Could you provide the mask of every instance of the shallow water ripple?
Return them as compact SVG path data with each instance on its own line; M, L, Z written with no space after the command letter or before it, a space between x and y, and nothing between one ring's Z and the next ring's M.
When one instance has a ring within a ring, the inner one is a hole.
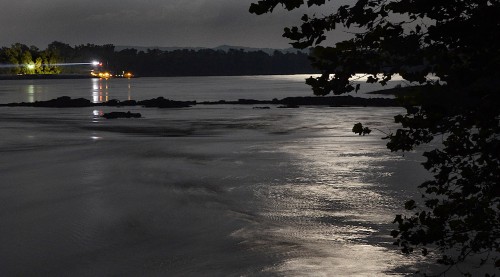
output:
M61 275L84 276L107 275L134 276L144 275L223 276L351 276L404 275L414 270L416 261L406 259L393 248L388 235L393 217L405 197L414 192L414 185L423 175L416 169L419 161L389 153L378 135L360 137L351 133L352 124L360 117L371 118L375 125L389 126L390 119L397 109L312 108L255 110L247 106L212 106L177 110L133 108L144 116L136 120L107 120L97 117L93 108L55 110L51 109L0 109L0 171L2 175L0 186L0 214L2 221L0 232L0 269L4 275Z

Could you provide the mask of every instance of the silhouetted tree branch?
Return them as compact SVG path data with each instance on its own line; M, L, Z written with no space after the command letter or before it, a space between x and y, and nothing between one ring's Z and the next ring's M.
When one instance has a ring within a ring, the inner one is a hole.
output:
M307 79L315 95L340 94L360 89L353 85L352 78L356 73L368 74L367 82L385 85L397 73L407 81L421 85L409 95L399 98L407 106L407 113L394 118L402 127L386 137L390 151L409 151L419 145L431 142L439 135L443 136L442 145L423 154L428 160L423 164L435 177L419 186L424 190L421 204L414 200L406 201L405 208L412 214L396 216L394 221L399 227L391 233L405 254L409 254L419 247L425 257L433 246L441 255L438 262L451 267L473 256L478 258L478 266L488 265L495 270L500 268L500 141L500 107L499 86L500 44L498 38L500 31L500 0L453 0L433 1L411 0L356 0L353 5L344 5L332 10L327 16L303 15L300 27L286 27L283 35L291 40L295 48L313 47L311 55L314 67L321 71L321 77ZM250 13L260 14L271 12L280 5L289 11L303 6L324 5L326 0L262 0L250 6ZM339 27L358 30L352 38L337 43L333 46L320 46L328 32ZM369 129L358 122L352 130L359 134L369 134ZM437 78L429 78L430 73Z

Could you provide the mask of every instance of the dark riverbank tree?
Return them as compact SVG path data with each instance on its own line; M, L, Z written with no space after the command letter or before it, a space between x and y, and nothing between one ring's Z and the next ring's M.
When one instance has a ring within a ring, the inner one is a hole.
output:
M290 11L305 5L325 7L321 16L303 15L300 27L285 28L283 36L291 39L293 47L302 48L313 47L312 56L314 66L321 71L322 76L306 80L316 95L339 94L359 89L349 79L357 73L367 73L367 83L387 83L396 73L409 81L419 83L418 93L401 99L407 107L407 113L394 118L402 127L387 137L389 150L394 151L409 151L421 144L433 143L439 146L423 154L428 160L422 164L435 178L420 185L422 201L409 200L405 205L410 215L398 215L395 220L399 227L391 233L403 252L409 254L418 250L425 256L432 252L440 256L438 261L449 269L473 260L477 266L497 272L500 268L500 125L499 69L500 61L500 0L392 0L352 0L353 5L343 5L335 9L323 0L262 0L251 5L250 12L257 14L271 12L279 5ZM354 30L353 38L325 47L319 45L326 39L327 32L339 28ZM370 130L360 124L353 130L364 134ZM465 274L474 267L469 265L467 269L462 269ZM432 74L441 81L427 77Z
M214 49L203 49L195 50L181 49L170 51L164 51L157 49L149 49L145 52L134 49L124 49L116 52L114 45L109 44L105 45L84 44L73 47L67 44L55 41L48 45L46 50L41 51L35 47L30 47L18 43L10 47L0 48L0 63L9 65L0 74L88 74L93 68L89 65L91 61L97 60L102 62L103 66L99 70L110 71L115 74L121 74L126 71L131 71L137 76L149 77L184 76L216 76L249 75L292 74L315 73L308 59L308 55L299 51L293 53L276 51L271 54L261 51L245 51L241 49L218 50ZM59 63L73 64L70 66L54 66ZM83 65L76 65L83 62Z
M29 47L20 43L16 43L9 47L4 47L0 48L0 62L3 66L0 69L0 74L23 74L27 75L32 74L57 74L61 73L61 68L57 65L61 62L58 55L50 49L50 44L47 49L42 51L34 46Z
M308 59L308 55L303 53L282 53L277 51L271 55L262 51L246 51L234 49L229 49L228 51L209 49L192 50L184 49L169 51L163 51L156 49L151 49L145 52L134 49L125 49L115 53L115 56L109 60L109 65L113 67L117 72L121 68L125 68L134 72L141 76L216 76L249 75L290 74L310 73L315 72L312 68Z

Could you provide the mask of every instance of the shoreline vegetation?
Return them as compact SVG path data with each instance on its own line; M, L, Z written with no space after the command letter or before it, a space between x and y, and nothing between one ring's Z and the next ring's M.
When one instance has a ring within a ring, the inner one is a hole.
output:
M212 76L276 75L301 74L314 74L320 72L311 66L308 51L292 50L274 50L248 49L227 46L223 48L205 49L167 49L163 50L155 48L139 50L134 48L116 48L111 44L100 45L86 44L71 46L65 43L54 41L48 45L46 49L40 49L34 46L28 46L20 43L16 43L9 47L0 47L0 79L48 78L77 78L81 75L89 75L101 73L108 73L114 76L118 76L127 72L140 77ZM16 77L21 75L40 75L28 77Z

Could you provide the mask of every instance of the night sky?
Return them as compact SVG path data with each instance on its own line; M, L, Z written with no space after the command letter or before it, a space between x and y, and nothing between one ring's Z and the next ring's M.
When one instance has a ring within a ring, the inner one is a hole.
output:
M300 16L306 12L304 9L288 13L279 7L274 13L258 16L248 13L249 5L255 0L192 0L188 1L174 0L45 0L0 0L0 46L8 46L16 42L45 48L48 43L57 40L71 45L91 43L98 44L111 44L125 46L168 46L213 47L225 45L256 47L283 48L289 47L289 41L282 37L283 27L300 24ZM331 13L331 6L316 8L315 12L319 14ZM348 36L341 31L330 36L335 42Z

